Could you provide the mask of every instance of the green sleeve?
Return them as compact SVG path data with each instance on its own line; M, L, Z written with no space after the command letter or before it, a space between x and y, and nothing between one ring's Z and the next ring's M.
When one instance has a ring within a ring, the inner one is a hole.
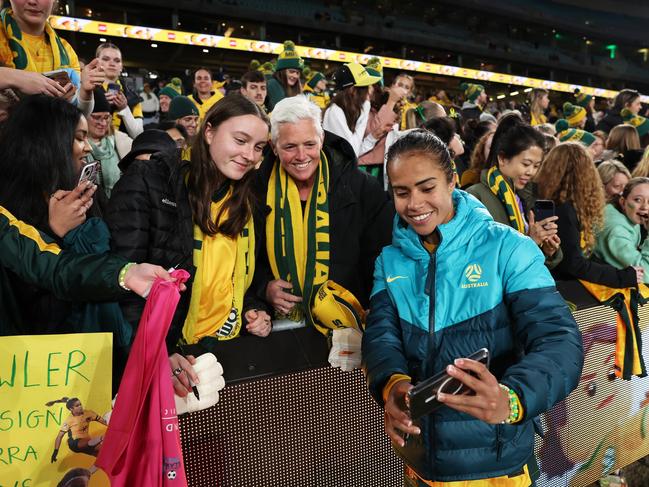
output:
M34 228L16 219L2 207L0 207L0 265L5 269L11 271L28 283L42 287L52 292L60 299L79 301L99 301L114 300L125 292L119 287L118 280L120 270L128 262L121 257L107 254L97 255L68 254L60 249L51 239Z

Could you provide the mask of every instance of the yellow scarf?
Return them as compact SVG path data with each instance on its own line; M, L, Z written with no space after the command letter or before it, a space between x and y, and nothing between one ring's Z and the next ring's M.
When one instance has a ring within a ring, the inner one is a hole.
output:
M287 318L295 321L306 320L307 324L317 325L312 316L311 305L313 297L323 283L328 280L330 251L328 191L329 187L329 163L323 151L321 153L315 181L303 212L298 188L292 178L287 174L278 159L269 180L267 195L267 204L271 211L266 220L267 253L272 271L275 279L283 279L293 284L293 294L303 297L302 305L296 305Z
M579 281L593 297L603 304L612 307L616 312L616 326L617 332L615 358L615 373L617 377L630 381L633 376L643 377L647 375L642 353L641 334L638 315L638 305L646 303L649 297L649 288L643 284L639 284L638 288L628 288L618 289L581 280Z
M506 211L510 225L521 233L525 234L525 223L518 204L515 193L509 184L502 175L495 165L487 172L487 181L491 191L502 203Z
M0 13L0 38L6 38L13 55L13 59L6 67L27 71L38 72L37 67L28 50L23 45L23 35L18 24L13 17L13 11L9 8L5 8ZM69 74L73 83L75 80L72 73L75 69L71 65L71 60L74 56L69 53L61 40L49 23L45 22L45 34L53 53L54 65L54 69L58 69L67 68Z
M212 236L204 234L198 225L194 225L194 240L193 263L196 268L188 314L183 327L183 337L187 343L192 344L207 336L213 336L220 340L236 338L240 333L242 325L243 301L245 293L251 284L255 268L255 261L254 257L255 241L254 223L251 217L242 232L236 240L221 234ZM231 187L225 196L217 202L211 202L211 217L216 218L225 202L230 198L232 191ZM227 219L227 212L221 215L220 221Z

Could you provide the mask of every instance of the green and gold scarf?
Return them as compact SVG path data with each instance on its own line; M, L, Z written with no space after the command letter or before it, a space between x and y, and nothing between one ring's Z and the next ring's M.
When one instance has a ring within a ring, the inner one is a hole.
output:
M293 284L292 293L303 298L303 302L293 308L288 318L294 321L305 319L307 324L317 326L319 330L321 325L314 323L311 308L313 297L320 287L328 279L330 259L329 216L328 191L329 187L329 162L322 151L314 183L303 213L299 192L295 183L282 166L279 160L276 160L268 185L267 204L271 209L266 221L266 230L267 252L271 268L275 279L282 279Z
M495 165L488 171L487 178L488 185L491 191L502 203L506 211L509 221L510 226L516 229L521 233L525 234L525 223L518 204L514 191L502 175Z
M186 343L194 344L204 337L214 337L219 340L227 340L239 336L242 326L243 301L244 296L252 281L255 268L255 260L254 256L255 240L254 223L251 217L241 233L235 240L223 234L205 235L198 225L194 225L194 240L193 263L196 268L188 314L183 327L183 337ZM217 202L211 202L211 212L213 219L218 216L224 203L230 198L232 191L231 186L226 195ZM220 221L227 220L227 212L222 212Z
M23 34L18 24L13 17L13 11L9 8L5 8L0 13L0 38L6 38L13 55L13 60L7 67L23 70L37 72L38 70L28 51L23 45ZM48 20L45 24L45 34L47 37L53 53L54 65L54 69L68 68L72 68L71 63L72 56L68 52L62 41L50 25Z

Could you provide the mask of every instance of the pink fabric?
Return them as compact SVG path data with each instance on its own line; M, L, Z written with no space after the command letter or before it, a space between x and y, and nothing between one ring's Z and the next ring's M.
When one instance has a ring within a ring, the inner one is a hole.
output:
M378 112L373 109L370 111L365 136L381 126L397 124L398 119L398 115L394 113L394 110L383 104ZM372 149L359 157L358 160L359 165L383 165L385 152L385 147L387 134L380 138Z
M104 470L110 478L112 487L186 487L187 483L184 469L171 375L165 340L175 310L180 297L178 286L190 277L185 270L176 270L171 275L177 278L176 282L157 280L153 285L144 309L119 390L117 399L96 465Z

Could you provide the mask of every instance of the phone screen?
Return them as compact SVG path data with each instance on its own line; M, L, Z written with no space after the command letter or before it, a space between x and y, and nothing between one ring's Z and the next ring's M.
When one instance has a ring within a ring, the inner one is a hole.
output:
M537 222L553 216L555 216L555 206L553 200L536 200L534 207L534 217Z

